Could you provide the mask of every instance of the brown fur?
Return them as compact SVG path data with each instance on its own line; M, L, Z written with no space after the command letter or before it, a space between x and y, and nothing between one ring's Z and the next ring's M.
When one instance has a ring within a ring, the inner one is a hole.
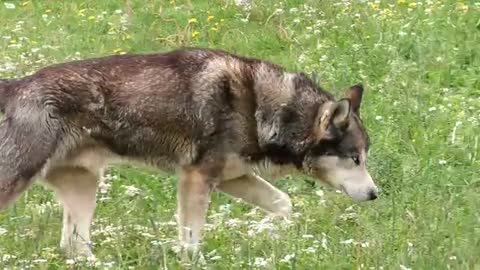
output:
M181 240L189 244L197 244L208 203L209 193L216 188L262 207L271 212L287 215L291 207L288 196L249 171L254 167L271 166L301 170L321 178L323 174L316 170L316 158L334 153L339 156L347 156L352 150L359 153L368 147L368 140L358 114L363 88L359 86L352 87L348 104L334 102L333 96L320 88L302 73L289 73L277 65L264 61L242 57L218 50L198 49L183 49L161 54L112 56L50 66L24 78L0 82L0 106L5 115L0 125L0 209L27 188L34 176L41 176L56 189L61 201L76 200L69 192L76 187L86 191L85 195L78 193L79 198L93 196L77 182L83 175L87 178L98 177L105 166L113 160L124 160L146 164L165 170L180 169L179 196L179 230ZM279 206L263 197L267 195L280 200ZM71 238L70 227L64 226L64 237ZM187 235L182 226L198 231ZM89 222L95 206L86 212ZM66 217L68 223L68 218L76 214L69 212ZM83 231L89 227L83 224Z

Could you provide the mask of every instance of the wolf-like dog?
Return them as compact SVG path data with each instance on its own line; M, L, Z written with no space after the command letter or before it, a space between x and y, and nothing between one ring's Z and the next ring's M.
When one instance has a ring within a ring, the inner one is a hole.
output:
M196 48L183 48L163 53L149 54L118 55L59 64L44 68L29 76L0 81L0 108L4 116L0 124L0 208L4 208L30 186L38 178L53 189L63 206L63 231L60 245L70 254L90 256L90 226L95 210L97 184L106 166L118 162L130 162L149 165L165 171L177 172L179 176L177 208L179 240L188 250L195 249L200 242L211 192L220 191L259 207L274 215L288 216L293 209L289 196L261 177L264 172L284 174L305 174L342 191L357 201L374 200L377 196L377 188L366 168L369 139L359 114L363 91L362 85L355 85L349 88L344 98L337 100L301 72L290 72L268 61L241 56L220 50Z

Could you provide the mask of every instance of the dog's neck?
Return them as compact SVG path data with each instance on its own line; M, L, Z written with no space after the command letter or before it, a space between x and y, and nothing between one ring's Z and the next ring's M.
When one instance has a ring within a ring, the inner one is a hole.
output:
M256 97L257 107L260 110L276 110L277 107L290 103L295 95L295 88L294 81L296 74L283 71L279 66L268 63L262 62L258 63L252 76L253 82L253 90Z
M303 106L299 109L306 110L313 109L317 110L324 107L324 104L335 100L334 96L319 87L303 73L297 73L289 72L277 65L266 62L259 62L251 69L252 73L247 77L251 78L253 91L256 98L257 111L275 111L285 105L296 103Z
M257 124L258 143L263 157L273 164L283 166L294 165L298 168L302 166L303 158L308 147L314 140L313 133L314 125L318 112L324 108L324 104L333 99L333 96L317 88L312 81L302 74L292 73L287 72L276 66L265 63L259 63L252 75L253 81L253 89L256 99L256 105L255 117Z

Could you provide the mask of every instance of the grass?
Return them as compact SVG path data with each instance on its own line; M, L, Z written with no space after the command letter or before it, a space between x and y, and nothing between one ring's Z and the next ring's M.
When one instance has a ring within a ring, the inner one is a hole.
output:
M196 46L220 48L241 54L268 59L290 69L319 74L324 86L340 97L347 86L362 81L366 86L362 115L373 142L369 162L370 171L383 191L376 202L358 204L337 193L309 185L301 179L283 179L277 184L292 196L296 212L290 223L267 220L261 212L243 203L234 201L221 194L214 194L203 248L210 269L480 269L480 18L480 5L474 1L453 2L445 1L316 1L310 0L256 1L249 11L225 0L171 1L11 1L0 4L0 77L9 78L28 74L47 64L116 53L164 51L181 46ZM177 235L174 222L176 177L128 167L120 167L108 171L107 184L100 193L93 231L94 249L99 261L95 267L83 262L66 261L58 247L61 225L61 209L55 201L52 192L38 185L26 193L9 209L0 213L0 269L63 269L67 268L158 269L164 267L175 269L181 267L171 247Z

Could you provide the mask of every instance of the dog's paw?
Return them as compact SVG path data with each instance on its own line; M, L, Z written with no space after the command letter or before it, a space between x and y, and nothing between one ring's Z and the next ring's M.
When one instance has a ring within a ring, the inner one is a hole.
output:
M70 243L66 241L62 241L60 245L60 247L65 253L68 258L74 258L81 257L86 258L89 260L96 260L96 259L90 247L87 243L75 241Z
M198 246L199 245L181 244L176 251L179 256L180 262L184 265L205 265L206 263L205 257L203 255Z
M274 216L282 217L284 218L288 218L292 214L293 208L291 200L287 194L283 194L285 195L277 199L273 202L275 206L275 211L271 214Z
M199 251L193 252L187 250L183 250L180 259L182 264L187 265L205 265L206 263L205 257L203 256L202 252Z

